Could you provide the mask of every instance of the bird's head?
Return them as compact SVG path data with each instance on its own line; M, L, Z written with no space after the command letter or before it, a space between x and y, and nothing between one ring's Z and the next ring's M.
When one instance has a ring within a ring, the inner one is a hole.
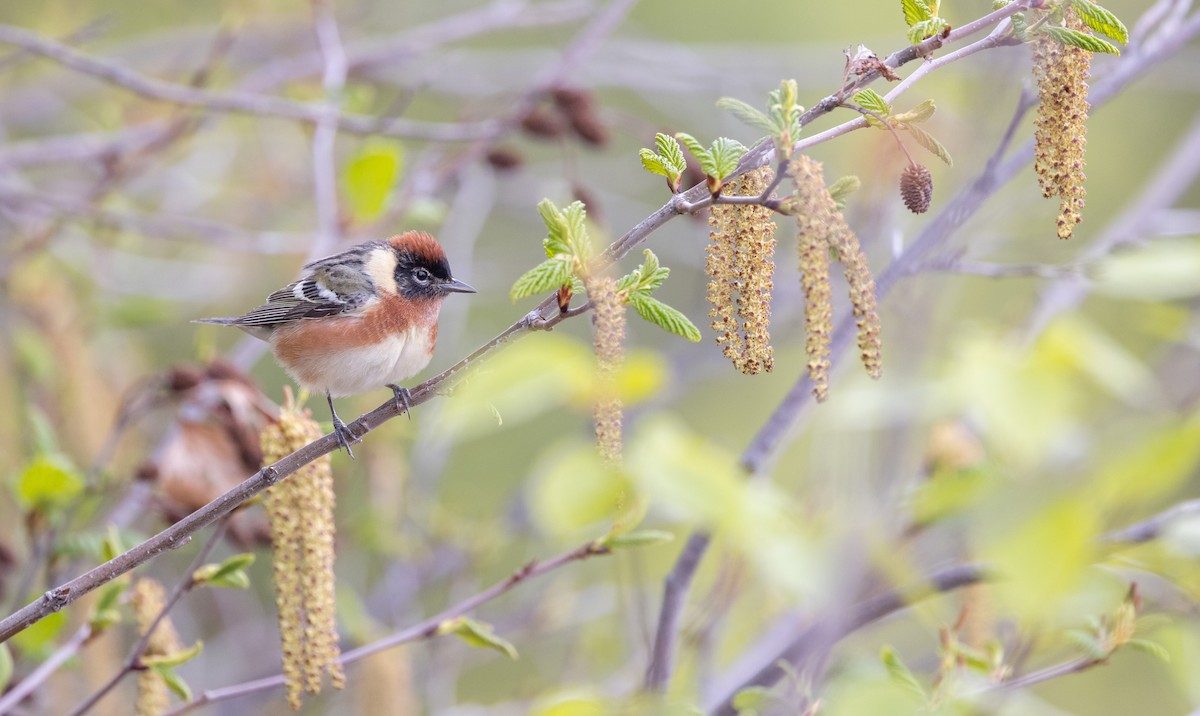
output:
M390 289L394 286L395 293L408 300L434 299L441 298L450 293L476 293L474 288L452 276L445 252L436 239L429 233L410 231L390 238L384 243L391 251L382 251L378 258L374 257L368 263L368 273L372 274L377 283ZM387 275L390 280L382 281L383 275Z

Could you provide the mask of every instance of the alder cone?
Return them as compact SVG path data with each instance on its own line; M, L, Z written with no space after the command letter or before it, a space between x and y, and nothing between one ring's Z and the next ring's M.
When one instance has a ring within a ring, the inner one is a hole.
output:
M900 187L901 195L906 206L910 211L917 214L924 213L930 208L933 190L933 182L931 174L925 166L917 164L910 164L904 171L900 180Z

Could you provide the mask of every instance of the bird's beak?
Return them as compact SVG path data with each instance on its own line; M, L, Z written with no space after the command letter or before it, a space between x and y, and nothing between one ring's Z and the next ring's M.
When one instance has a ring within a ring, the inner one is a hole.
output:
M476 289L461 280L452 278L440 284L441 291L449 292L470 293L477 293Z

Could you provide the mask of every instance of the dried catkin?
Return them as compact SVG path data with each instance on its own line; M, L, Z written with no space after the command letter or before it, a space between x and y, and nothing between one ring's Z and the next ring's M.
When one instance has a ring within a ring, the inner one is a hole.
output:
M589 277L586 283L586 290L593 306L594 352L596 359L596 394L593 408L595 433L597 449L606 463L615 464L620 462L622 451L622 434L623 406L617 390L617 375L624 359L625 315L624 301L617 289L617 281L609 276Z
M330 457L326 455L301 468L288 478L268 490L265 505L271 527L274 550L273 568L288 702L295 709L300 709L302 692L320 693L322 674L328 674L333 685L341 689L344 683L336 624L334 562L333 484ZM290 395L277 423L266 426L261 438L265 464L271 464L321 436L322 431L306 412L293 405Z
M1091 52L1061 43L1040 32L1033 41L1033 69L1039 92L1035 138L1035 166L1043 196L1060 196L1060 212L1057 221L1057 233L1060 239L1070 239L1075 226L1082 220L1081 211L1085 203L1085 176L1086 122L1090 107L1087 99ZM1070 29L1086 33L1090 32L1070 6L1065 9L1065 25Z
M773 370L773 350L770 344L769 323L776 227L770 209L758 205L736 204L717 205L710 209L710 243L707 249L707 271L710 278L707 298L712 307L710 311L711 324L725 356L743 373L754 374ZM761 168L745 174L726 185L723 194L729 196L758 196L770 184L773 176L770 168Z
M876 303L874 279L857 237L847 224L825 184L822 164L802 155L791 162L789 170L797 189L791 204L797 222L801 283L805 299L806 346L810 379L813 383L813 393L819 402L828 397L829 344L832 332L832 304L829 273L831 251L843 266L857 327L860 356L869 375L877 379L882 373L881 332Z

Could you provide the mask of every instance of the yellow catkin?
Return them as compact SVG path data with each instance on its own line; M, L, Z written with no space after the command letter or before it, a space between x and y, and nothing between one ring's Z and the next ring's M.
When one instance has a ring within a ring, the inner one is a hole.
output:
M140 634L144 635L165 607L165 590L155 579L141 578L134 584L130 599ZM135 716L157 716L167 711L170 705L169 689L161 675L152 669L145 669L138 674ZM164 617L154 629L143 652L143 657L167 656L179 652L182 648L179 636L169 617Z
M837 207L825 184L822 164L804 156L798 156L788 167L796 187L796 194L791 204L796 217L802 288L805 296L806 345L814 397L820 402L828 397L829 344L832 331L832 304L829 277L830 249L843 265L857 327L860 356L869 375L875 379L881 376L882 366L880 322L877 311L874 280L869 265L856 236Z
M322 674L328 674L333 685L340 689L344 684L336 624L334 571L334 497L330 458L326 454L267 491L265 506L271 528L274 551L273 567L288 703L299 710L303 692L320 693ZM323 434L306 410L302 412L292 404L290 397L277 423L267 425L261 437L265 465L273 463Z
M1072 46L1061 44L1046 34L1038 34L1033 42L1033 67L1039 93L1035 138L1035 166L1043 196L1060 196L1060 212L1057 221L1057 233L1060 239L1070 239L1075 226L1081 221L1081 211L1085 203L1085 174L1086 122L1090 107L1087 99L1091 52ZM1081 32L1090 32L1069 5L1065 10L1065 26Z
M722 345L723 352L742 373L755 374L773 369L773 350L770 344L769 325L776 226L770 209L755 205L714 205L710 212L710 244L707 250L707 269L710 279L707 298L712 307L710 315L717 342ZM726 186L723 194L730 196L757 196L771 183L773 173L765 167L744 174Z
M616 464L621 461L623 406L617 390L616 379L624 357L625 319L624 301L617 289L617 281L610 276L598 276L587 279L586 286L588 296L593 305L594 350L596 358L596 370L597 388L594 406L594 422L597 447L601 456L607 463Z

